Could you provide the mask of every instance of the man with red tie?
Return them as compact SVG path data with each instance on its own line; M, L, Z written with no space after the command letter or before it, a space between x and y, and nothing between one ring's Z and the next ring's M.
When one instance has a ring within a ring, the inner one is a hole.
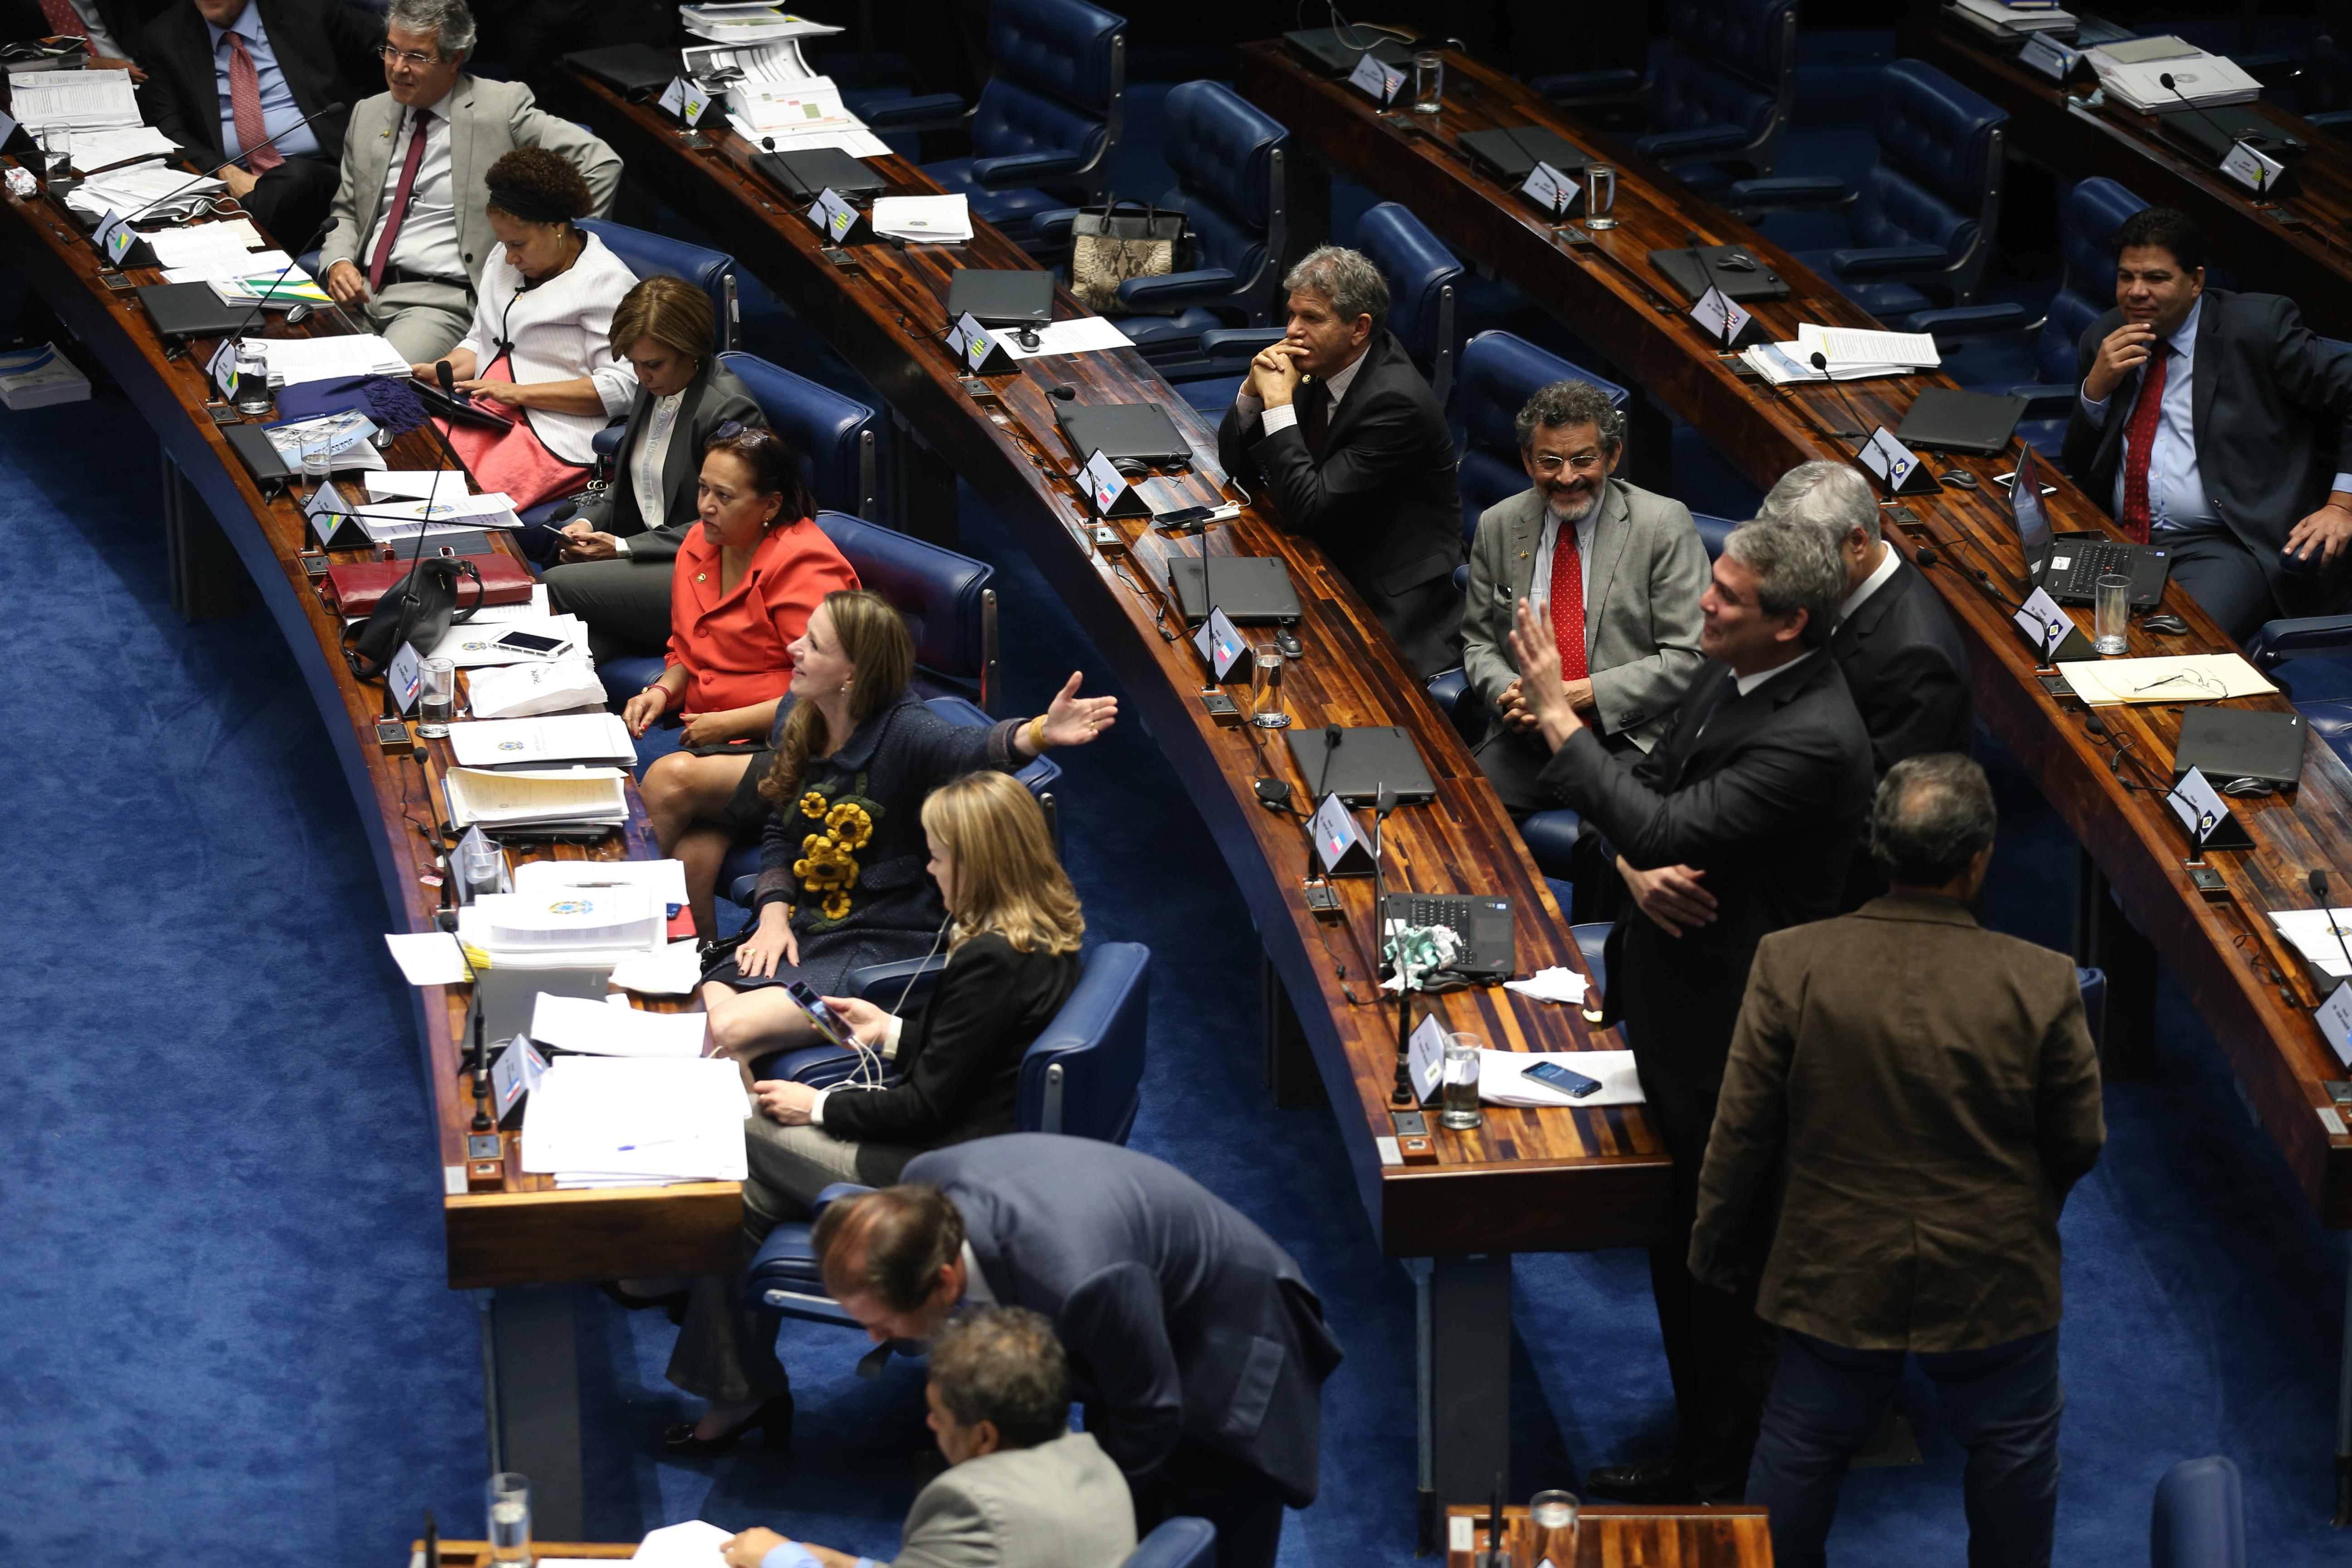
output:
M336 0L188 0L157 15L144 28L143 59L151 76L144 91L146 118L204 170L236 158L218 175L270 238L298 251L313 243L327 216L352 104L373 77L382 28L377 17Z
M2352 537L2352 354L2309 331L2293 300L2278 296L2206 288L2200 236L2192 219L2173 209L2146 208L2117 229L2116 308L2091 323L2079 342L2080 395L2063 440L2067 468L2134 541L2168 545L2172 574L2231 636L2242 641L2269 618L2329 610L2343 595L2339 566Z

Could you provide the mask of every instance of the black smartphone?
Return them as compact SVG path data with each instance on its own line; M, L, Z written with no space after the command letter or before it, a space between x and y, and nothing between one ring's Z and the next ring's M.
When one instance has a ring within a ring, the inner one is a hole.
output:
M857 1048L854 1032L804 981L792 980L785 986L788 995L804 1009L817 1031L829 1043L840 1048L853 1050Z
M1192 506L1153 515L1152 523L1155 528L1172 532L1196 532L1214 516L1216 509L1203 506Z
M545 657L552 657L572 647L571 640L516 630L508 632L496 639L493 646L504 649Z
M1600 1080L1575 1072L1553 1062L1539 1062L1524 1068L1522 1076L1562 1091L1576 1099L1584 1098L1602 1087Z

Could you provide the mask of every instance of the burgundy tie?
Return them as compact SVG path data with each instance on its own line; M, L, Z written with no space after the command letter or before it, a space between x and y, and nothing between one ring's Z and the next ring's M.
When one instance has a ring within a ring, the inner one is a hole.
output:
M383 274L408 211L429 130L434 121L430 115L418 115L391 206L368 268L368 284L371 293L380 292Z
M257 175L279 165L285 159L273 144L267 144L268 133L261 104L257 71L242 36L232 31L225 36L231 48L229 73L233 120L248 172Z
M41 0L41 8L51 36L78 37L83 41L86 52L94 52L88 28L68 0Z
M2148 542L2150 528L2148 474L2153 439L2161 418L2161 405L2166 383L2168 345L2158 342L2147 363L2138 394L2126 425L2123 515L2117 520L2129 538L2141 544Z
M1575 523L1563 521L1557 523L1549 604L1564 680L1581 680L1588 676L1582 576Z

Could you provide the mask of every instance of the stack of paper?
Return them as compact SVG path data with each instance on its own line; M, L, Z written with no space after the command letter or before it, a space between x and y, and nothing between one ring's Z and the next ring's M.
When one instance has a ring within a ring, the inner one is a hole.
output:
M70 154L73 169L85 176L128 163L151 161L176 155L177 145L159 131L143 125L131 126L73 132L70 140Z
M477 923L493 949L643 952L663 942L667 916L643 883L614 879L525 892L478 894L467 909L480 918Z
M1948 14L1954 20L1992 37L2011 38L2035 32L2047 32L2071 37L2077 25L2074 15L2051 5L2000 4L1999 0L1957 0Z
M75 132L135 128L142 123L129 72L124 69L87 69L12 72L8 83L12 93L11 113L34 134L50 127L64 126Z
M2228 58L2199 52L2181 58L2150 58L2118 64L2104 48L2087 53L2106 98L2141 113L2152 114L2192 108L2210 108L2253 101L2261 95L2261 83ZM2162 78L2170 75L2173 86L2165 87Z
M721 1549L731 1537L730 1532L698 1520L651 1531L645 1536L631 1561L639 1568L725 1568Z
M502 492L466 493L461 475L457 483L429 498L370 500L355 509L355 515L377 543L413 539L420 529L519 529L521 525L509 497Z
M255 269L256 251L268 243L250 219L242 217L159 230L145 236L161 266L167 268L191 268L206 277L226 277ZM278 265L285 265L285 252L275 251Z
M1801 322L1797 340L1755 346L1742 353L1741 359L1772 384L1824 380L1824 372L1812 364L1812 355L1820 353L1826 363L1828 379L1842 381L1909 374L1941 363L1931 334L1824 327Z
M277 388L320 380L363 374L407 375L409 363L383 338L373 333L300 338L269 338L252 340L262 348L270 384Z
M2213 700L2273 693L2278 689L2241 656L2232 654L2118 658L2063 663L2058 667L2066 682L2086 704L2170 703Z
M2352 963L2347 963L2345 948L2352 942L2352 909L2334 908L2326 910L2272 910L2269 917L2281 933L2291 942L2305 959L2333 979L2352 978Z
M516 892L542 894L570 887L625 885L641 887L663 909L667 919L686 904L688 897L683 863L675 859L644 860L532 860L515 868L513 878Z
M99 220L112 213L154 224L189 216L203 197L226 188L221 180L157 166L139 166L112 171L84 181L66 195L68 208Z
M560 1188L583 1188L744 1179L747 1173L742 1123L749 1112L736 1063L729 1059L572 1056L551 1061L525 1113L521 1142L522 1167L527 1173L553 1175Z
M450 659L457 668L471 670L569 661L586 645L587 626L575 616L562 615L541 618L509 620L477 626L473 621L455 624L431 649L424 650L425 657ZM553 656L499 646L499 640L514 631L555 639L572 647ZM521 717L509 715L500 721L513 721ZM633 748L624 760L634 763ZM425 548L432 548L429 532Z
M961 195L932 196L887 196L876 199L869 216L877 236L940 243L958 243L970 240L973 234L967 198Z
M771 151L784 152L835 147L857 157L887 156L890 148L843 106L835 85L825 76L807 76L778 81L737 80L727 89L730 117L743 132Z
M331 296L299 268L289 267L284 259L272 266L264 260L265 269L249 275L204 279L224 303L231 306L261 304L265 309L287 310L298 305L323 306L333 303ZM172 281L194 280L173 277Z
M1580 1005L1586 998L1589 984L1586 976L1565 967L1547 967L1526 980L1505 981L1505 988L1537 1000L1561 1004Z
M626 726L616 714L600 712L592 714L555 715L517 720L461 721L450 725L450 741L457 764L468 767L504 767L574 762L634 766L635 747ZM587 866L604 870L602 862L547 862L551 867Z
M478 669L468 676L468 705L475 719L520 718L592 707L603 708L607 697L591 659L583 656ZM527 625L520 618L506 625Z
M625 773L616 768L578 769L505 773L455 767L446 770L443 781L452 822L461 830L478 821L489 828L619 826L626 823Z
M745 47L687 47L682 54L685 75L715 84L720 80L771 84L804 81L814 76L806 64L796 39L782 39Z
M701 1013L662 1014L636 1009L617 994L601 1002L542 992L537 997L529 1034L536 1043L563 1051L614 1057L697 1058L703 1056L708 1035L708 1016Z
M372 441L378 428L368 417L353 409L268 427L264 433L289 468L300 469L304 449L323 444L331 454L331 468L342 470L380 468L384 460Z
M667 996L692 995L699 983L704 965L700 942L691 938L673 942L658 952L635 956L614 965L610 974L611 984L642 994Z
M0 401L12 410L21 410L89 399L89 384L75 365L48 343L37 348L0 353Z
M778 5L763 3L739 4L686 4L679 7L685 30L692 36L731 44L772 41L843 33L842 27L807 20L783 12Z

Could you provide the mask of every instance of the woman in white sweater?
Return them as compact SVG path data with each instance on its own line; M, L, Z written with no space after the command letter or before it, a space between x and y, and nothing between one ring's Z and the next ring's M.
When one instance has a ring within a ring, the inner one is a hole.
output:
M584 489L596 432L629 408L635 391L634 373L609 339L613 311L637 280L628 268L572 220L593 209L590 188L571 162L545 149L523 146L501 155L488 171L488 220L501 243L483 266L472 329L446 358L457 387L491 412L520 416L503 431L467 423L444 426L481 490L505 492L520 509ZM437 378L436 363L412 366L427 382Z

